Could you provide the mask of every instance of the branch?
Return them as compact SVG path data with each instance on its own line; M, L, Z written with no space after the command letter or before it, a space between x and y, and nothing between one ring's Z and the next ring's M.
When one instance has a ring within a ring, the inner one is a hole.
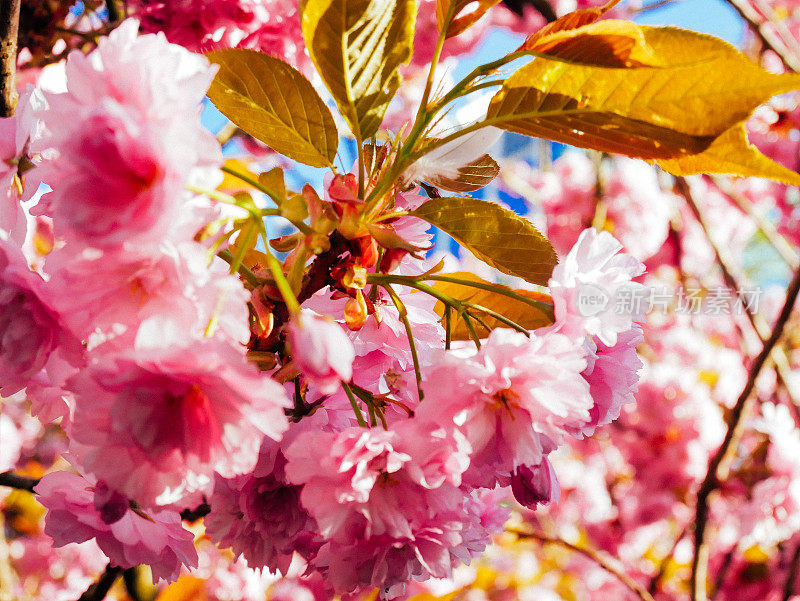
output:
M204 502L194 509L185 509L180 512L181 519L188 522L192 522L196 521L210 513L211 509L209 504Z
M14 115L18 97L15 78L16 74L17 49L21 0L0 0L0 117L6 118Z
M87 589L77 601L102 601L123 571L121 567L108 564L105 570L98 580Z
M0 473L0 486L4 486L17 489L25 490L29 492L33 492L33 488L38 484L39 480L38 478L32 478L19 475L11 471Z
M316 257L309 269L297 298L300 304L312 297L315 293L327 286L334 284L331 274L331 270L345 253L350 251L350 245L348 241L335 231L330 237L330 249ZM268 337L262 340L257 340L253 350L266 351L276 351L280 346L280 337L282 326L289 318L289 311L285 303L277 301L272 311L274 320L274 324L272 332Z
M714 241L711 235L709 226L693 196L689 183L680 176L676 181L677 190L681 193L702 229L706 238L713 250L722 273L725 284L734 294L738 293L739 287L739 280L734 275L733 260L725 249ZM792 408L796 413L800 404L800 396L792 383L791 372L791 367L784 351L777 347L770 353L770 358L775 365L778 376L788 393L792 401ZM753 329L759 337L762 343L769 339L771 329L765 318L761 315L753 312L749 307L743 304L743 308ZM800 268L800 262L795 255L794 261L788 262L793 271ZM787 245L788 243L784 238L780 237ZM755 218L748 211L748 216ZM789 250L794 251L789 244Z
M798 270L789 284L784 305L768 339L764 343L763 348L751 365L747 382L728 418L728 428L724 439L720 447L710 460L707 473L698 491L695 518L694 554L691 575L691 601L707 601L706 587L709 550L705 537L708 515L708 501L711 494L717 487L719 483L727 478L735 449L741 437L744 427L744 418L751 406L751 396L756 380L773 349L781 337L791 314L800 290L800 270Z
M619 580L643 601L654 601L653 596L640 584L624 572L624 568L619 560L604 552L568 542L556 537L549 536L540 532L531 532L514 529L505 530L521 539L532 539L547 544L555 544L586 556Z
M800 542L797 546L792 556L791 563L783 591L782 601L789 601L794 594L795 582L798 574L798 570L800 562Z
M556 13L552 6L548 0L503 0L503 4L510 10L521 17L524 13L524 8L526 5L530 6L536 10L545 18L548 23L555 21L558 18Z
M789 31L780 25L777 18L771 19L766 19L758 12L765 7L760 2L758 11L749 0L726 0L732 6L747 23L760 40L764 47L776 53L789 71L800 71L800 53L796 42ZM777 29L772 29L769 25L773 26Z

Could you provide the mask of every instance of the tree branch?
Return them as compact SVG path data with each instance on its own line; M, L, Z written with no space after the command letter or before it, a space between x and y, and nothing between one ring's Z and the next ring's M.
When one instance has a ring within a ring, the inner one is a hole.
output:
M782 601L789 601L794 594L795 582L798 574L798 570L800 562L800 544L799 542L793 553L790 566L784 586L783 592Z
M736 447L741 437L744 427L744 419L752 403L751 396L756 380L772 351L782 335L800 291L800 269L795 274L787 289L786 300L773 328L770 337L765 341L762 349L750 367L747 382L728 418L728 427L722 444L710 460L706 476L698 489L695 516L694 554L691 573L691 601L707 601L707 575L709 550L705 537L708 515L708 499L720 482L727 478Z
M554 21L558 18L552 6L548 0L503 0L503 4L510 10L519 16L523 16L525 6L527 5L532 7L536 10L546 19L548 23Z
M738 293L741 279L734 276L733 260L725 249L714 241L708 223L694 198L689 183L683 178L676 178L676 186L700 225L706 238L713 250L722 273L725 284L734 294ZM792 382L791 373L791 367L783 349L775 347L770 354L770 358L774 364L778 376L792 400L792 409L797 413L800 406L800 396ZM762 343L769 339L771 332L770 326L762 315L754 312L747 306L743 305L744 312L748 318L753 329L759 337ZM800 264L795 255L795 260L789 263L790 267L794 271L800 268ZM787 241L781 237L787 245ZM748 216L753 217L749 212Z
M209 504L204 502L194 509L185 509L180 512L181 519L189 522L193 522L198 520L203 517L209 514L211 509Z
M509 529L505 530L521 539L531 539L547 544L555 544L583 555L596 563L605 570L617 578L643 601L654 601L653 597L646 588L625 573L624 568L619 560L604 552L568 542L560 538L547 535L539 532Z
M16 68L21 0L0 0L0 117L6 118L14 115L18 97L16 86Z
M77 601L102 601L123 571L121 567L109 564L99 579L86 590Z
M39 480L38 478L32 478L18 475L11 471L0 473L0 486L4 486L17 489L25 490L29 492L33 492L33 488L38 484Z

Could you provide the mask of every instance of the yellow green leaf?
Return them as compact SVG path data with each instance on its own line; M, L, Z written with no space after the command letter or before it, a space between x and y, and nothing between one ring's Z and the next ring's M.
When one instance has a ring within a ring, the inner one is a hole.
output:
M338 144L338 134L330 111L308 80L298 71L283 61L263 53L244 49L226 49L208 53L207 58L221 67L207 94L217 108L236 125L274 150L294 160L315 167L331 166Z
M498 284L490 284L504 291L521 295L533 300L539 301L544 304L538 307L496 291L491 291L457 283L437 281L432 284L435 289L457 300L468 302L499 314L530 330L554 324L552 306L553 302L549 295L520 289L514 290ZM453 340L470 340L470 333L464 321L453 313L451 324L451 336ZM440 275L457 277L458 279L485 284L489 284L474 274L466 272L440 274ZM509 327L485 312L480 316L482 321L491 328ZM483 325L475 321L474 326L479 336L484 337L489 333ZM443 302L437 302L435 309L440 317L444 316L445 308ZM545 305L549 305L549 309Z
M611 0L603 6L576 10L565 15L546 25L527 38L523 47L528 43L537 41L548 37L558 32L572 30L595 22L599 19L620 2L620 0Z
M800 88L800 74L770 74L729 44L710 36L668 27L655 28L634 25L643 35L647 65L643 67L640 61L621 67L570 63L563 60L538 58L510 76L490 104L486 124L529 135L551 139L576 146L658 161L665 169L683 173L704 171L773 177L786 181L794 178L747 144L743 131L736 130L752 113L757 106L777 94ZM616 21L609 20L570 31L572 36L580 32L610 31ZM589 54L581 59L592 60ZM630 24L623 27L632 32Z
M443 197L431 199L415 210L411 214L432 224L451 236L480 259L504 273L520 277L532 283L545 286L557 261L557 256L550 243L529 221L498 204L473 198Z
M527 39L519 50L528 50L558 58L573 63L610 67L628 67L653 65L656 61L652 50L646 42L645 35L641 27L632 22L619 20L609 20L593 23L576 29L560 30L543 37L538 32Z
M800 175L763 155L757 148L748 142L744 123L740 123L719 136L703 153L670 159L658 160L657 164L668 172L679 176L703 173L723 173L767 178L791 185L800 186Z
M306 0L301 6L301 19L303 35L312 59L354 135L360 140L365 140L377 132L389 103L400 84L399 67L410 60L417 7L417 0Z
M284 174L282 168L276 167L269 171L260 173L256 179L262 187L270 192L270 197L279 202L286 198L287 192L285 185Z

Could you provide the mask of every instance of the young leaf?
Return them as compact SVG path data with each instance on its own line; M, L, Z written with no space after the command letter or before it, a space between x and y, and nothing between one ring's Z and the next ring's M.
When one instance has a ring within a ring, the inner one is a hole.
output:
M576 10L565 15L546 25L528 37L523 45L523 47L530 43L535 43L552 35L559 32L572 30L594 23L620 2L620 0L611 0L603 6Z
M416 0L306 0L301 6L301 19L303 35L312 59L354 135L361 140L365 140L377 132L387 107L400 84L399 67L410 60L417 7Z
M436 9L437 24L440 31L443 29L445 17L453 4L453 16L446 34L446 38L455 37L473 25L491 8L500 2L500 0L437 0ZM463 12L466 7L472 8L467 13Z
M774 177L777 168L748 146L744 138L729 132L748 118L756 107L774 95L800 88L800 74L770 74L725 42L702 34L670 28L640 27L646 44L652 52L651 66L631 66L624 68L569 64L561 60L537 59L512 75L491 101L486 123L516 132L555 140L577 146L652 160L660 160L665 169L684 173L695 163L707 171ZM702 164L696 160L697 155L702 155ZM722 157L721 146L728 154Z
M435 289L457 300L469 302L499 314L530 330L548 326L554 322L552 306L553 302L549 295L525 290L515 290L496 284L492 286L539 301L545 306L537 307L503 294L456 283L436 281L432 285ZM452 340L470 340L470 333L465 322L454 314L451 329ZM477 310L482 321L492 328L507 326L492 316ZM489 284L473 274L465 273L449 273L440 275L455 276L460 279ZM444 325L444 303L438 302L434 308L441 317ZM489 334L477 321L474 326L482 337Z
M611 67L640 67L652 65L656 62L652 49L647 45L644 32L639 26L632 22L619 20L609 20L586 25L576 29L558 31L546 36L535 34L529 37L520 49L549 55L572 63Z
M505 273L520 277L532 283L545 286L557 261L556 254L548 240L538 232L530 222L500 205L474 198L443 197L429 200L410 214L426 221L444 231L486 263Z
M259 52L243 49L226 49L209 53L207 57L211 62L219 65L220 69L210 87L208 96L218 109L240 128L277 152L297 161L315 167L331 166L338 144L338 134L330 111L309 82L301 73L281 60Z

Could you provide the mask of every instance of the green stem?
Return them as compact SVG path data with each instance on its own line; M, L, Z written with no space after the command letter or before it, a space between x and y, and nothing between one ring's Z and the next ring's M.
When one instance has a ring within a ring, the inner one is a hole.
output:
M445 324L445 349L450 351L452 336L452 308L448 305L446 305L444 314Z
M465 306L474 309L483 313L526 335L528 337L530 337L530 333L528 329L497 312L477 304L466 302ZM481 322L484 327L486 327L485 323ZM491 328L487 328L488 331L491 331ZM477 319L474 315L473 318Z
M401 299L393 289L390 284L382 284L382 286L389 294L394 304L398 311L400 318L404 325L410 348L414 367L419 399L421 401L424 397L424 392L422 388L422 378L420 364L410 322L408 318L407 310Z
M254 273L250 269L243 265L238 266L238 274L244 278L248 283L254 287L258 287L262 283ZM218 256L228 263L229 265L233 265L234 259L233 254L228 250L226 249L219 252Z
M238 273L239 269L243 264L244 258L247 252L251 247L251 243L258 239L258 233L257 226L251 221L247 221L240 231L237 241L237 252L230 264L231 268L231 273Z
M472 323L472 319L466 312L462 312L461 316L464 320L470 334L470 336L478 349L482 348L481 347L480 338L477 333Z
M368 426L359 407L356 399L350 386L346 383L342 381L342 386L349 400L354 412L356 416L357 421L360 426L366 428Z
M259 181L252 178L245 174L239 172L224 165L220 170L237 178L264 193L268 195L278 206L282 200L278 194L262 185ZM280 215L280 212L276 213Z
M222 203L236 206L240 206L236 199L232 196L218 190L211 190L190 184L187 184L185 187L187 190L196 194L200 194L205 195L212 199Z
M446 282L489 291L498 294L511 298L535 308L543 312L551 318L554 318L553 307L547 303L533 299L512 290L502 285L483 282L477 282L456 277L443 275L404 276L400 275L369 273L368 282L400 284L421 289L417 285L421 280ZM427 288L436 291L432 288L426 287L425 291L429 293ZM437 296L441 300L445 301Z
M300 309L300 305L290 285L283 272L283 269L281 264L268 248L265 248L268 266L273 276L276 285L283 298L286 305L291 314L299 313Z

